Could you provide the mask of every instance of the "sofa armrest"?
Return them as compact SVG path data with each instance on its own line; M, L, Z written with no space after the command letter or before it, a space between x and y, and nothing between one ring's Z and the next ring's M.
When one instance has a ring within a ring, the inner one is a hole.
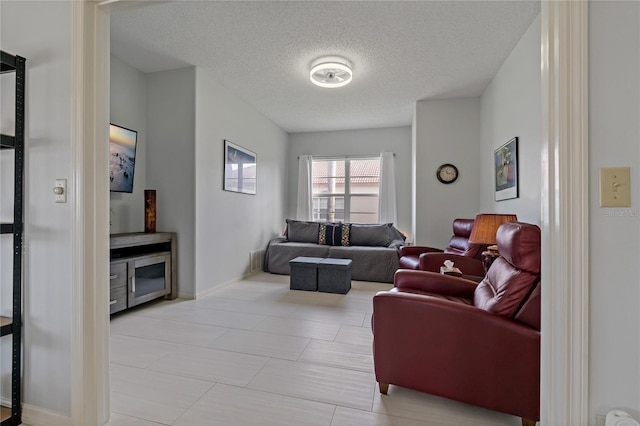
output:
M419 269L424 271L439 272L445 260L450 260L454 262L454 267L457 267L463 274L484 277L485 273L482 261L474 258L454 254L436 253L425 253L419 256Z
M265 250L265 253L263 261L263 271L266 272L270 272L269 267L270 246L276 244L289 241L286 237L280 236L279 237L275 237L270 240L269 241Z
M450 296L472 299L477 286L476 282L459 277L432 272L417 270L399 269L394 276L394 284L397 289L410 289L419 290L423 292L440 294Z
M268 243L267 247L270 245L285 242L289 241L288 240L286 237L282 236L279 236L271 239Z
M388 246L388 248L392 248L396 249L400 254L400 250L404 247L405 241L401 239L395 239L391 241L391 242Z
M409 255L418 256L424 253L431 252L442 252L443 250L437 248L422 246L406 246L406 245L400 248L400 256L404 256Z

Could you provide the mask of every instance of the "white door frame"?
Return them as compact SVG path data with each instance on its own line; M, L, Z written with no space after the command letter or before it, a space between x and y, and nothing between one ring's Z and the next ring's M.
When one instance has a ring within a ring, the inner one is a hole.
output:
M542 1L541 24L543 135L544 140L542 156L543 171L542 198L543 259L541 425L588 424L588 234L588 87L587 70L588 36L587 1ZM110 415L109 396L108 227L109 192L106 178L108 154L106 141L109 119L109 9L120 0L111 0L101 3L84 0L73 4L73 65L74 103L72 144L73 148L74 185L77 189L74 205L73 254L73 296L72 381L71 392L73 425L105 424Z
M77 426L104 425L110 417L109 390L109 217L108 158L109 88L109 15L93 1L71 1L72 15L72 148L73 186L75 193L73 199L72 260L73 264L71 362L72 367L71 388L71 423Z
M588 371L589 279L589 174L588 139L588 1L542 1L541 30L543 130L542 171L542 333L541 358L541 424L546 425L589 425Z

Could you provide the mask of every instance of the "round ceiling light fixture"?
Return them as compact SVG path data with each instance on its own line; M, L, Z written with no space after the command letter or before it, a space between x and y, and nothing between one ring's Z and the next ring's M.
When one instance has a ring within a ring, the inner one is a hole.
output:
M322 60L318 64L313 66L310 72L310 79L313 84L325 88L336 88L345 86L351 82L353 74L350 66L345 61L334 58L329 59L327 58Z

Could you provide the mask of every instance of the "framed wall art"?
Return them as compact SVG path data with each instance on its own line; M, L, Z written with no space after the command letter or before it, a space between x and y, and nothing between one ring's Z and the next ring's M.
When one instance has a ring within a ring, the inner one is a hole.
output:
M255 195L257 188L257 158L255 153L231 142L224 139L224 190L241 193Z
M110 124L109 143L110 158L109 161L110 191L114 192L133 193L133 180L134 176L137 138L137 131L125 128L121 126Z
M519 196L518 167L518 138L515 137L494 151L494 156L495 168L494 172L495 178L495 200L498 201L516 198Z

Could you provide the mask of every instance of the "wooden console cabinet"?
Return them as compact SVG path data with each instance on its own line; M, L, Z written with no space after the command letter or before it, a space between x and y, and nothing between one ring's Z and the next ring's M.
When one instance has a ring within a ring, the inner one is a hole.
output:
M110 313L112 314L148 301L161 297L174 300L177 296L177 259L176 234L172 232L159 232L157 233L136 233L114 234L110 235Z

